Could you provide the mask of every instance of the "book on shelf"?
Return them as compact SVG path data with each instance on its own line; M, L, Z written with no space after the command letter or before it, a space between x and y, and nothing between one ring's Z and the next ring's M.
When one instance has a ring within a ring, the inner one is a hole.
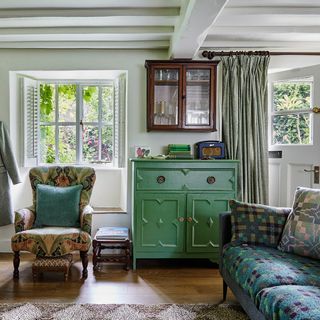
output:
M100 228L99 228L95 236L97 240L125 240L129 238L129 232L128 228L124 227L102 227Z

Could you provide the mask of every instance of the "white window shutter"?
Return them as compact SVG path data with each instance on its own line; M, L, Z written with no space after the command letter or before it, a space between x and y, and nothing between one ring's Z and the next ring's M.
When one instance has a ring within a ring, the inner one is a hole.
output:
M121 168L126 166L126 105L127 101L126 86L126 74L121 74L115 82L114 87L114 108L115 106L114 115L114 162L117 166Z
M25 77L22 79L23 97L24 121L24 167L29 167L36 166L38 161L38 146L39 124L39 98L38 81Z

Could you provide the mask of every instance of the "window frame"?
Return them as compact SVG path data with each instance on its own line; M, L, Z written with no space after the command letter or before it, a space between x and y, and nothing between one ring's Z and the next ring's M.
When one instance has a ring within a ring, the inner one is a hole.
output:
M270 124L270 142L271 146L309 146L313 145L313 113L312 108L314 97L314 76L307 76L305 77L296 77L288 79L279 80L275 80L271 82L271 101ZM280 115L284 116L294 114L295 116L303 113L310 113L310 143L304 144L296 144L290 143L286 144L274 143L273 138L273 133L274 131L273 126L273 122L274 116ZM275 111L274 106L274 83L310 83L310 108L306 109L287 110Z
M77 80L55 79L42 79L38 80L39 90L39 96L40 94L40 86L44 84L50 84L55 86L55 121L51 122L42 122L40 119L40 106L38 109L39 114L38 115L39 122L38 129L38 145L40 145L41 138L40 129L42 125L50 126L50 125L54 126L55 134L55 157L58 161L51 163L42 162L40 155L40 146L38 149L38 154L37 156L39 165L92 165L105 168L117 168L114 157L115 151L115 125L114 121L115 113L115 88L113 80ZM59 106L58 91L57 89L59 85L76 85L76 95L75 99L76 103L76 118L75 122L59 122ZM76 132L76 161L73 163L61 163L59 157L59 128L64 126L75 126ZM99 147L98 152L99 160L87 162L88 161L83 161L82 139L81 138L82 131L81 126L85 125L93 125L98 127L98 133ZM83 121L84 114L83 113L83 88L93 86L98 87L98 101L99 105L98 110L98 121L94 122ZM112 140L113 144L112 149L113 157L112 161L105 161L101 160L101 146L102 128L105 126L112 126L113 130ZM112 124L102 120L102 87L111 87L113 92L113 104L112 108L113 114Z

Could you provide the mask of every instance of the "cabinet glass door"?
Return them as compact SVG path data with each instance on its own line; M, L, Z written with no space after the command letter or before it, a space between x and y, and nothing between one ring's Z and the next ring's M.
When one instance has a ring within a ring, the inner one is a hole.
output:
M178 125L178 121L179 89L179 69L167 68L156 68L154 74L154 90L153 113L153 124L157 126L162 126Z
M188 126L210 126L210 75L211 70L202 68L201 69L191 68L186 68L186 107L185 124Z

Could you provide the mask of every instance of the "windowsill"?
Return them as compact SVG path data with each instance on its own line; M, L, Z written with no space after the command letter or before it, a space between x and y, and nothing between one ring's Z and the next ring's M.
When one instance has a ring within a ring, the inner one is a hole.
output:
M126 214L127 212L121 208L117 207L93 207L93 214Z

